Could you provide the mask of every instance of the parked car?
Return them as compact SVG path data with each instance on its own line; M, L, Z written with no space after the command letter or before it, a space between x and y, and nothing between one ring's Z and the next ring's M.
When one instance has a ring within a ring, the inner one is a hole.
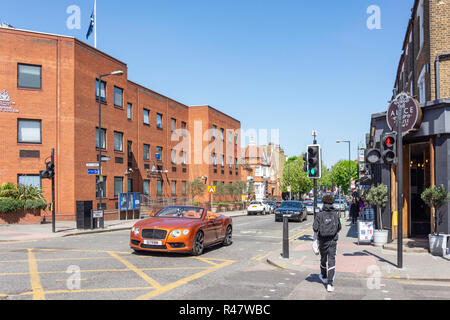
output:
M345 211L346 208L345 201L346 200L342 199L337 198L334 203L333 206L336 210Z
M281 201L277 201L276 204L277 208L281 206L282 202Z
M309 200L304 202L304 206L306 207L307 213L309 215L313 215L314 213L314 204L313 200Z
M269 209L270 214L273 214L274 213L276 208L277 208L276 202L274 201L265 201L263 202Z
M322 198L318 198L317 201L317 209L318 211L322 211L323 209L323 205Z
M252 201L248 207L247 210L247 215L254 215L263 214L261 215L269 214L269 208L261 201Z
M132 228L130 236L130 248L137 252L142 251L177 252L188 252L195 256L201 255L205 247L221 243L226 246L232 245L232 221L230 217L212 213L207 211L206 208L190 206L169 206L161 210L153 217L137 222Z
M294 220L298 222L301 222L307 220L307 212L306 208L301 201L284 201L279 208L276 209L275 214L275 222L278 222L283 220L283 215L287 215L289 216L289 220Z

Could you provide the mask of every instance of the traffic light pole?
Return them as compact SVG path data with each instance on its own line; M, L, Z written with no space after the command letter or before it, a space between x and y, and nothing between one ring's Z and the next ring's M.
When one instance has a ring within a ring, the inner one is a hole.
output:
M397 252L398 268L401 269L403 268L403 208L403 129L402 125L403 113L403 109L404 105L400 102L398 106L397 123L397 157L398 161L397 166L397 180L398 192L397 196L398 204L398 233Z
M317 205L317 179L315 179L313 180L313 184L314 202L314 209L313 215L314 213L314 218L316 217ZM314 130L313 135L314 139L313 140L313 144L315 145L317 144L317 140L316 139L317 134Z
M51 179L52 189L52 232L55 233L56 233L56 225L55 202L55 175L53 175ZM55 149L52 149L51 154L51 161L54 165L55 161L54 156Z

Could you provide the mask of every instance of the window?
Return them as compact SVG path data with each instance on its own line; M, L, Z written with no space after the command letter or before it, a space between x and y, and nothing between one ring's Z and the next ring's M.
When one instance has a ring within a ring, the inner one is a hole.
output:
M214 152L212 156L213 160L213 165L216 166L217 164L217 158L215 153Z
M128 158L130 158L131 159L133 155L132 148L132 141L127 141L127 152Z
M235 168L238 169L238 158L235 158Z
M182 164L185 165L187 164L187 152L182 152Z
M156 117L157 127L158 129L162 129L163 128L162 117L163 117L162 114L157 113L157 119Z
M160 196L162 195L163 185L163 181L161 180L157 180L157 195Z
M123 193L123 177L114 177L114 197L116 197L121 193Z
M146 125L150 125L150 111L146 109L144 109L143 112L143 123Z
M106 177L104 176L103 175L102 182L99 181L99 176L96 176L96 198L100 198L100 194L102 198L105 197L106 197Z
M18 119L18 143L23 143L42 144L42 124L41 120L23 119Z
M420 104L425 104L426 100L426 83L425 79L426 71L426 66L424 66L422 70L418 79L418 80L419 100Z
M419 37L420 49L422 48L424 41L424 5L423 0L421 0L419 4L418 11L418 15L419 33Z
M163 161L162 157L163 149L162 147L158 146L156 149L156 154L155 156L157 161Z
M42 67L36 65L18 64L18 88L35 89L42 89Z
M172 164L176 164L176 160L177 152L175 149L172 149L171 154L171 160Z
M150 193L150 181L148 180L144 180L143 183L143 194L145 195L149 195Z
M128 178L127 184L127 188L129 193L132 192L133 192L133 179Z
M224 155L221 155L221 167L224 167Z
M123 152L123 133L119 132L114 132L114 151Z
M176 129L176 119L173 119L172 117L171 122L171 132L173 133Z
M186 122L182 121L184 122L181 122L182 136L185 137L187 136L187 131L186 133L187 127L187 126Z
M232 132L230 131L228 131L228 141L231 145L232 141Z
M101 142L100 144L99 135L99 130L97 126L96 131L96 148L106 149L106 129L103 129L103 127L100 131L100 136Z
M21 186L30 186L34 187L41 188L41 179L39 175L18 175L18 185Z
M99 81L97 78L96 83L96 99L101 101L102 102L106 102L106 83L105 81L101 81L100 85L100 89L99 86Z
M150 145L146 144L144 144L143 147L143 151L144 159L145 161L149 161L150 159Z
M220 131L221 135L221 140L224 141L224 130L222 127Z
M238 136L239 135L235 134L235 145L239 144L238 143Z
M171 184L171 192L172 196L176 196L177 192L176 189L176 185L177 185L176 181L172 181Z
M217 129L216 125L213 125L213 129L211 130L213 130L212 134L215 139L216 137L216 129Z
M188 182L184 181L182 183L182 195L187 195L187 183Z
M118 87L114 86L114 105L118 107L123 108L123 89L122 89Z
M229 167L231 170L233 162L231 155L229 158Z
M127 120L132 120L132 105L133 104L129 103L127 105Z

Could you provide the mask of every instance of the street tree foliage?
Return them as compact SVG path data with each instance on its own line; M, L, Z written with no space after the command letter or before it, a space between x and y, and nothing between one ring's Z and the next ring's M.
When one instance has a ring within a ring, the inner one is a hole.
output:
M349 160L342 160L335 164L331 169L331 178L333 183L337 186L341 188L345 194L348 194L349 182ZM351 178L356 181L358 178L358 166L356 162L352 161L350 163L350 168Z
M327 189L331 189L333 184L332 177L330 172L326 167L322 161L322 166L321 179L319 179L317 184L319 188L320 187L323 187Z
M421 195L422 200L426 203L427 207L434 208L434 229L438 236L439 234L438 225L442 224L443 220L443 212L439 213L439 209L445 205L450 200L449 195L443 184L439 186L433 186L426 189Z
M206 185L199 179L195 179L195 180L189 183L188 188L189 193L191 197L194 201L197 196L199 196L203 195L206 190Z
M307 177L307 173L303 169L303 154L299 157L290 157L287 161L284 166L281 182L281 188L283 192L288 192L288 186L291 185L291 192L294 193L304 194L309 192L313 187L313 182Z

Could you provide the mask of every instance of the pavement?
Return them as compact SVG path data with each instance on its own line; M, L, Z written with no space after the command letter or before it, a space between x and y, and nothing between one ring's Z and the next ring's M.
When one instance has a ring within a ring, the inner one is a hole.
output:
M80 230L76 228L76 221L62 221L60 222L56 221L55 233L52 232L52 224L50 223L35 225L18 224L12 225L0 225L0 242L8 242L29 241L65 237L79 235L117 231L130 230L138 220L112 220L104 222L104 229ZM226 212L221 214L232 217L243 216L247 215L247 211L235 211L231 212Z
M426 251L409 250L406 246L403 252L403 269L397 268L397 251L374 246L368 243L358 245L357 227L351 225L351 221L346 218L341 218L342 229L339 235L338 250L336 260L336 277L370 279L376 282L379 279L413 280L422 281L450 281L450 255L439 257L433 256ZM312 226L290 241L289 259L282 258L281 250L271 253L267 258L267 263L280 268L296 272L310 272L318 275L320 271L320 256L316 256L312 251L313 231Z

